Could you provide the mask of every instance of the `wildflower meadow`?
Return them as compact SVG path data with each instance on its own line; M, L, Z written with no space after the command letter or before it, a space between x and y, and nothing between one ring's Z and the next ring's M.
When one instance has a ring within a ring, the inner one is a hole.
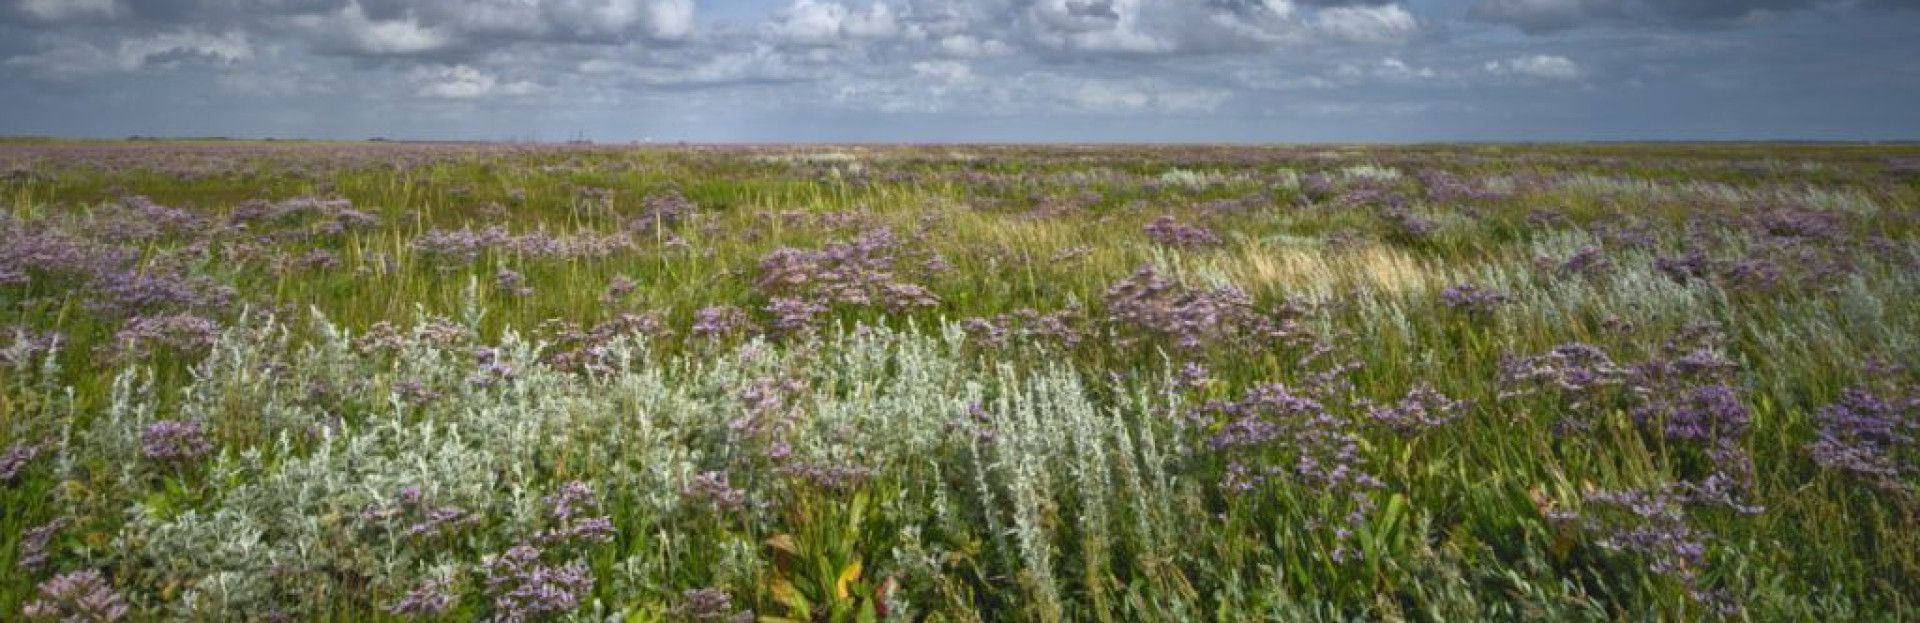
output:
M1920 147L1867 145L1069 146L632 146L310 142L18 140L0 143L0 619L30 621L1061 621L1904 620L1920 607Z

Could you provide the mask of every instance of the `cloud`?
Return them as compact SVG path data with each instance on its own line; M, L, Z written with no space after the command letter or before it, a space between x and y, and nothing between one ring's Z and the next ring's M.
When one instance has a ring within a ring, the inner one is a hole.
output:
M1419 23L1416 17L1399 4L1386 4L1377 6L1359 5L1334 7L1322 10L1315 16L1314 27L1316 31L1334 40L1357 43L1380 44L1406 42L1419 31Z
M1513 76L1538 80L1566 82L1578 80L1585 74L1584 70L1578 63L1564 56L1537 54L1502 60L1488 61L1484 66L1485 71L1491 74L1501 76Z
M14 8L17 13L33 20L44 22L61 22L75 20L98 19L113 19L125 13L127 9L117 0L19 0Z
M695 8L692 0L470 0L456 3L431 0L349 0L335 9L317 12L294 12L274 19L290 23L315 43L319 52L358 56L476 55L499 46L522 42L592 45L617 45L639 40L678 42L695 34Z
M764 33L779 41L802 45L831 45L855 39L870 39L890 37L899 33L900 29L892 8L887 4L875 2L862 12L837 2L814 0L795 0L792 4L764 26Z
M157 61L196 57L214 61L223 65L253 59L254 51L246 36L237 30L217 35L184 30L132 39L122 42L117 57L120 70L135 71Z
M1469 14L1472 18L1487 22L1511 25L1531 35L1562 31L1584 25L1599 18L1621 15L1621 0L1482 0L1470 9Z
M427 98L453 100L471 100L501 95L512 96L526 95L538 91L540 86L526 81L503 81L493 74L466 65L417 68L412 77L419 86L416 91L417 95Z
M243 32L231 31L217 35L193 30L179 30L129 38L119 42L116 51L73 37L43 37L39 52L9 57L0 65L25 69L35 78L54 81L66 81L89 76L119 72L133 72L157 66L170 67L189 62L208 62L219 65L229 65L254 58L254 50Z
M371 19L360 3L355 0L331 15L321 16L297 16L292 23L316 37L323 51L342 53L372 55L408 55L434 51L450 46L454 41L452 33L440 28L425 25L409 13L393 19Z
M1489 23L1509 25L1529 34L1550 34L1581 27L1608 23L1642 27L1651 26L1690 29L1715 29L1766 23L1803 11L1824 7L1837 10L1884 10L1920 8L1920 3L1912 0L1480 0L1468 10L1468 18Z

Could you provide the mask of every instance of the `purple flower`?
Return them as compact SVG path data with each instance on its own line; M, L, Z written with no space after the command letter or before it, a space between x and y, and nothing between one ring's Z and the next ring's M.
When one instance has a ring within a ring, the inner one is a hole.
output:
M18 546L17 568L30 573L45 570L51 561L53 553L49 550L54 537L68 526L69 522L64 518L56 518L46 523L29 529L22 533Z
M650 233L659 228L670 227L699 211L699 205L686 197L676 189L649 195L643 199L641 215L628 223L627 229L642 234Z
M148 425L142 433L142 454L148 459L158 461L188 461L201 458L211 451L212 445L206 438L199 423L190 421L162 420Z
M0 454L0 484L11 485L18 481L21 475L25 470L40 453L43 446L39 444L16 443L7 450L4 454Z
M113 588L98 570L83 570L54 577L38 584L36 599L25 606L21 614L29 621L93 622L111 622L126 618L129 608L124 598Z
M527 545L518 545L501 554L487 558L482 564L485 574L485 587L492 597L495 613L500 621L516 623L572 612L578 608L594 587L594 579L586 565L577 562L556 566L543 562L541 549Z
M1368 419L1402 434L1417 433L1444 425L1458 418L1466 407L1466 403L1449 398L1435 389L1430 384L1422 383L1409 390L1403 399L1394 405L1373 407L1367 410Z
M681 603L673 608L672 614L690 621L717 621L730 619L733 615L732 598L723 590L716 588L698 588L684 591L681 597Z
M601 511L601 504L598 498L586 483L579 481L569 481L553 494L542 498L547 507L549 527L540 537L540 542L549 545L583 542L611 542L617 533L607 516L588 516Z
M696 476L688 482L682 493L684 497L691 501L706 505L716 511L727 512L739 510L745 507L747 502L747 492L732 487L725 472L707 471Z
M1448 287L1442 294L1442 299L1449 308L1469 314L1482 315L1489 315L1510 301L1508 294L1489 288L1469 283Z
M1308 336L1293 319L1300 313L1298 309L1284 308L1271 312L1257 309L1250 296L1240 289L1228 286L1202 290L1194 290L1162 278L1150 264L1110 287L1105 294L1109 322L1124 328L1172 339L1179 348L1195 350L1214 345L1248 348L1257 348L1295 341Z
M774 317L769 326L776 332L790 334L803 332L814 328L820 321L819 317L827 313L827 307L819 303L807 300L782 297L774 297L765 308Z
M1848 389L1836 402L1821 409L1814 416L1818 431L1816 440L1807 447L1815 462L1824 467L1866 479L1883 489L1891 491L1909 491L1912 487L1903 482L1902 477L1920 470L1920 444L1915 443L1920 434L1920 397L1891 400L1865 388Z
M506 268L502 268L496 272L494 280L497 288L511 296L520 297L530 296L534 293L533 289L527 285L525 277L520 273Z
M1191 249L1217 246L1222 243L1221 239L1210 229L1200 225L1190 225L1179 222L1169 215L1164 215L1147 224L1144 229L1148 237L1155 242L1167 246Z
M867 232L851 241L832 243L818 250L783 247L768 254L760 262L756 287L777 305L793 306L792 301L823 307L828 304L879 305L895 312L937 305L940 299L925 287L905 280L896 267L908 252L890 229L878 228ZM776 326L789 325L786 310L773 310L777 317Z
M127 322L114 336L117 355L138 357L147 355L157 347L166 347L182 353L200 353L209 350L217 339L220 327L215 321L192 315L138 316Z
M413 617L429 617L443 614L449 611L460 599L451 577L430 578L385 609L388 613L400 616Z

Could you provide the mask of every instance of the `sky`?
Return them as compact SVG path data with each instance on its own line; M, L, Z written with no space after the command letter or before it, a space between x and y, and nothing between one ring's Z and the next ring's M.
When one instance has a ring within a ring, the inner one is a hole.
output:
M1920 140L1920 0L464 0L0 0L0 135L99 137L148 136L746 142L1367 142L1602 140Z

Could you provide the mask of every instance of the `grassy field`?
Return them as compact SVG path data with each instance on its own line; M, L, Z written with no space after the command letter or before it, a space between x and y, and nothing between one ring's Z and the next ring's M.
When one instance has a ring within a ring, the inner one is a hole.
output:
M1902 620L1920 604L1920 147L1769 145L639 147L209 142L52 142L0 143L0 620L61 620L1282 620Z

